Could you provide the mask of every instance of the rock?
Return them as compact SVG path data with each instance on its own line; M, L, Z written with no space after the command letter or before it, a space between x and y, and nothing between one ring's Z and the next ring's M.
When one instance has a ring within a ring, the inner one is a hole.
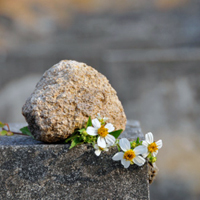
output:
M80 129L85 126L89 116L92 118L96 117L97 113L100 113L102 117L108 117L110 123L112 123L116 129L125 129L126 121L126 117L122 106L117 96L116 92L109 83L105 76L83 63L69 60L63 60L45 72L43 76L36 86L35 90L28 99L22 109L22 112L28 122L30 131L38 141L39 140L50 143L57 142L65 139L74 132L75 129Z
M15 135L13 136L0 136L0 143L0 198L2 200L15 200L19 199L26 200L53 200L57 199L66 200L112 200L116 199L149 200L149 193L148 172L147 164L141 167L132 164L127 170L123 167L120 161L116 162L112 160L112 156L117 152L117 147L111 147L108 152L102 152L99 157L94 154L94 149L91 145L83 144L69 150L69 144L43 144L40 142L35 140L28 136ZM135 126L136 124L131 122L126 126L126 130L121 134L123 134L134 139L141 136L143 137L140 127ZM11 131L15 129L19 124L10 124Z

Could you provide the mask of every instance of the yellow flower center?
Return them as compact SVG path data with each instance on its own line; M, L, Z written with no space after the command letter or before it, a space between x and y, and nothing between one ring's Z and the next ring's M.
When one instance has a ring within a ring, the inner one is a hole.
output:
M108 129L106 128L102 125L98 130L98 134L102 137L106 137L108 134Z
M157 151L158 149L158 147L156 143L155 142L151 143L148 147L148 151L152 153Z
M122 157L128 161L131 161L136 157L135 152L131 149L127 151L123 154L125 155Z

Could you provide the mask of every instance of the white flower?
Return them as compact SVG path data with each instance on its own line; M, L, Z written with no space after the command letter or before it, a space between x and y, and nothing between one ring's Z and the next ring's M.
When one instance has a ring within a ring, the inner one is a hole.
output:
M105 124L105 123L109 118L106 117L102 118L100 114L101 113L97 113L97 118L100 122L101 124Z
M158 152L158 148L159 150L162 146L162 140L158 140L156 143L154 140L153 134L150 132L146 134L145 135L145 139L146 140L142 141L142 145L144 145L147 149L148 152L144 154L143 153L143 157L146 157L150 154L148 153L152 153L153 157L157 157L156 156Z
M121 138L119 142L120 148L125 152L119 152L115 154L112 158L115 161L121 160L122 165L126 168L128 168L130 165L131 164L135 163L136 165L141 166L145 163L145 159L138 155L146 153L147 151L146 147L141 145L136 147L137 148L131 149L131 147L130 142L125 138Z
M98 157L100 155L102 151L108 151L108 147L110 146L106 146L106 148L102 148L100 147L96 144L95 143L94 147L96 150L95 149L95 153Z
M96 118L92 120L93 127L91 126L88 127L86 131L89 135L93 136L97 136L98 134L97 144L102 148L106 148L106 144L110 145L108 146L113 146L115 142L115 137L109 134L110 132L114 131L115 128L114 127L111 123L107 123L105 126L101 124L97 118Z

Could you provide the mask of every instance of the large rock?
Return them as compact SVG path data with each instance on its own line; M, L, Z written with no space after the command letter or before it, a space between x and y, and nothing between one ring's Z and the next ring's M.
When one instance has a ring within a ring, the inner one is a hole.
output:
M99 112L104 117L109 117L109 122L114 125L116 129L125 129L126 119L123 108L116 94L116 91L111 86L105 76L104 76L91 67L87 66L86 64L68 60L63 60L45 72L43 76L36 86L35 90L28 99L23 107L22 111L29 125L30 130L37 140L51 143L63 140L73 133L75 129L79 129L85 126L89 116L94 119Z

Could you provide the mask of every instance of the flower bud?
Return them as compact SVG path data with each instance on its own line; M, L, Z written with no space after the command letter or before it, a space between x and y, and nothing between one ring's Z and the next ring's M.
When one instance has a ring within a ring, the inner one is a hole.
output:
M152 156L151 158L150 156L150 162L152 163L156 162L157 158Z
M87 135L88 135L85 129L82 133L82 134L86 136Z
M136 147L136 142L134 140L131 144L131 147L134 148Z

